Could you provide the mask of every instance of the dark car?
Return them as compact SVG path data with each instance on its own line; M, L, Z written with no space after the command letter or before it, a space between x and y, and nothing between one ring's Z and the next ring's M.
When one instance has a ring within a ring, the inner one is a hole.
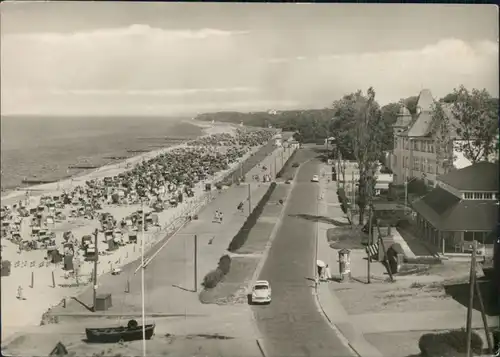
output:
M292 167L294 167L295 168L300 166L300 164L296 162L295 161L292 165Z

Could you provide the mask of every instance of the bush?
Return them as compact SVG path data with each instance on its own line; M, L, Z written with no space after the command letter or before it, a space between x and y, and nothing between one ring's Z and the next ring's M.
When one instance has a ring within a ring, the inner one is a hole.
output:
M419 346L422 356L429 357L454 356L458 353L466 353L466 342L467 336L465 328L459 330L454 330L443 333L435 334L426 334L421 337L419 341ZM472 331L471 346L472 351L477 354L481 354L483 349L483 342L480 336L476 333Z
M224 275L227 275L230 270L231 264L231 258L226 254L220 258L218 265L218 269L220 269Z
M254 209L247 218L243 225L236 235L233 238L229 245L228 249L230 252L234 252L242 247L245 243L248 237L250 230L254 227L263 211L265 206L269 200L277 185L274 181Z
M203 281L202 284L205 289L210 289L215 288L220 281L221 281L224 276L224 274L221 269L217 268L215 270L211 271L205 276Z

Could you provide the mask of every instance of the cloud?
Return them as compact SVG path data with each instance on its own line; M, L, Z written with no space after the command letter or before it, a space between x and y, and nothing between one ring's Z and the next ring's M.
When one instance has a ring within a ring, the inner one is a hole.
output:
M72 33L48 33L2 34L1 69L2 113L34 112L39 113L63 113L110 112L123 109L139 114L147 108L160 114L168 114L169 110L191 112L206 110L207 106L222 109L253 108L261 104L262 109L301 106L326 106L346 93L374 86L381 104L416 94L423 88L429 88L436 97L443 96L462 83L467 87L485 88L498 97L498 44L486 41L471 43L458 39L446 39L422 48L381 52L349 53L315 52L289 41L288 34L211 29L191 30L172 30L151 27L147 25L134 25L129 27ZM309 39L311 43L325 43L324 48L332 48L327 37ZM287 56L280 56L279 49L286 48Z
M111 90L88 89L82 90L77 89L57 90L50 90L49 93L53 95L62 96L66 96L70 95L77 96L149 96L170 97L196 95L204 93L212 94L223 93L221 94L234 93L255 93L258 91L256 88L236 87L230 88L201 88L179 89L157 90L117 90L119 89Z

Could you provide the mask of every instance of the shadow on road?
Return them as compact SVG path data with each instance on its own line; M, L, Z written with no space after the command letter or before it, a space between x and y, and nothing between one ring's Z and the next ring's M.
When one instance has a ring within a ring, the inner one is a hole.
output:
M478 279L478 283L484 305L486 315L491 316L496 316L500 315L500 308L495 301L495 294L493 284L490 280L482 279ZM462 305L466 307L468 306L469 294L469 283L462 283L464 284L445 285L445 290L446 294L452 297L456 301ZM475 297L473 306L474 310L480 311L480 305L479 300Z
M320 216L305 214L294 214L292 215L288 215L291 217L300 218L311 221L325 223L334 225L338 227L347 226L349 226L349 223L341 222L337 220L329 218L324 216Z

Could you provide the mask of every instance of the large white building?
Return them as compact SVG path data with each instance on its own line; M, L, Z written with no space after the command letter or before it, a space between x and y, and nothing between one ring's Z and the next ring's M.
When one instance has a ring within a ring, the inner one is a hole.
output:
M423 89L419 95L417 105L417 113L412 116L406 107L402 107L397 120L393 126L394 130L394 148L390 158L390 167L394 174L394 180L395 184L403 184L406 177L409 181L413 178L421 179L427 184L431 186L435 186L437 176L448 173L452 168L459 169L472 165L470 161L464 157L462 153L456 150L454 143L459 139L456 134L455 125L456 121L451 114L449 106L444 105L443 108L448 116L450 127L451 141L447 151L448 159L453 162L452 167L446 168L443 162L438 162L436 155L435 144L436 138L431 129L433 123L432 112L432 108L434 100L429 89Z

